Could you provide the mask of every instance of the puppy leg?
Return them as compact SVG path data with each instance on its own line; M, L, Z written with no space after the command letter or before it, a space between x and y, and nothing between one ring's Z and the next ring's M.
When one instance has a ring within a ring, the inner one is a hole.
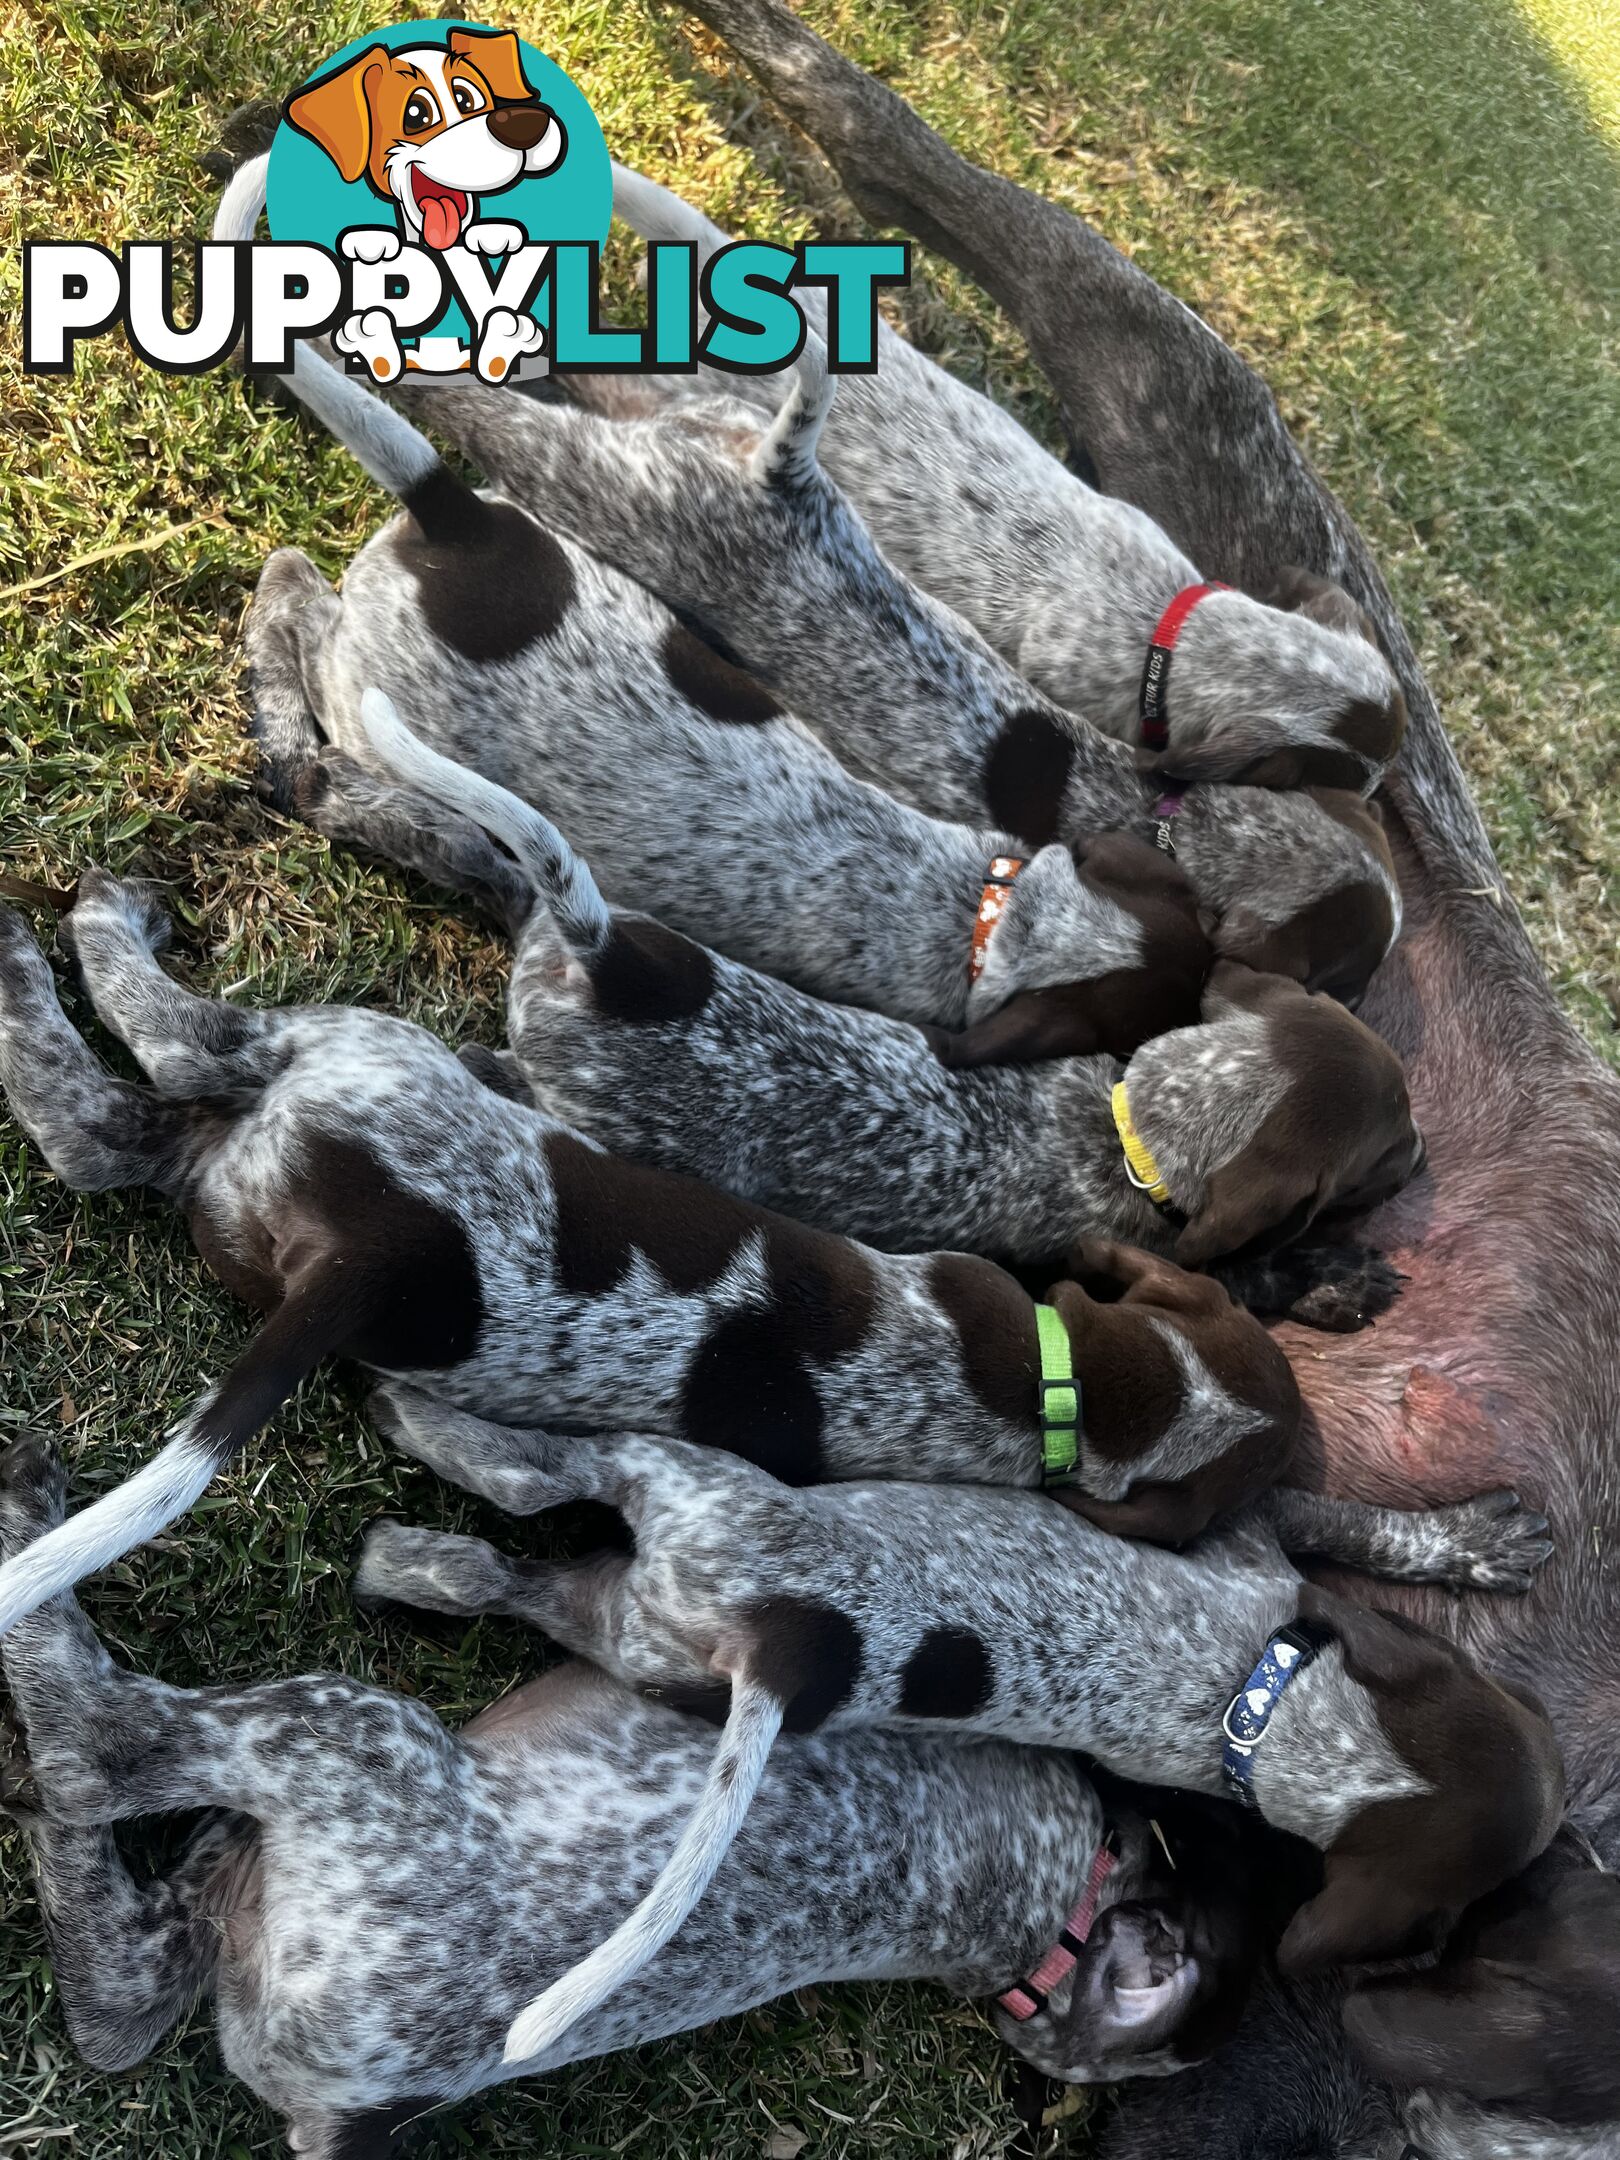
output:
M283 1025L278 1015L238 1008L187 992L158 966L154 955L167 940L168 924L154 896L146 889L92 869L81 878L77 903L62 925L100 1020L129 1047L160 1092L172 1099L233 1098L256 1094L279 1062L276 1041Z
M342 609L338 596L307 556L294 549L276 550L263 569L244 628L252 732L260 752L259 790L279 809L292 813L298 784L318 755L323 742L306 685L313 659L336 626Z
M596 1500L618 1509L633 1526L644 1505L650 1462L633 1441L554 1435L539 1430L508 1427L462 1412L401 1383L389 1382L376 1389L369 1400L373 1422L396 1446L439 1476L516 1516L532 1515L579 1499Z
M385 1758L402 1785L444 1773L458 1745L424 1707L338 1676L322 1675L242 1689L179 1690L117 1666L97 1639L71 1593L62 1591L21 1618L0 1642L0 1663L25 1735L40 1810L59 1825L98 1827L143 1814L221 1807L265 1822L282 1819L319 1825L329 1820L335 1796L361 1776L351 1753L356 1730L377 1750L363 1776L374 1785L372 1761ZM25 1439L0 1460L0 1558L14 1562L63 1521L65 1490L60 1463L42 1441Z
M75 1190L90 1192L144 1184L171 1190L189 1153L185 1115L146 1089L109 1075L68 1021L58 998L50 967L20 914L0 905L0 1081L13 1114L58 1177Z
M1275 1486L1253 1504L1288 1554L1328 1559L1388 1580L1429 1583L1523 1595L1554 1549L1546 1517L1524 1507L1516 1492L1502 1490L1434 1509L1402 1511Z
M296 782L292 801L297 813L332 842L387 861L426 881L466 896L510 938L516 939L534 908L534 890L528 877L477 825L424 794L375 777L342 750L324 746Z
M363 1607L394 1603L451 1615L499 1614L538 1629L564 1647L631 1681L646 1675L626 1668L616 1649L624 1635L631 1560L623 1554L603 1554L572 1562L549 1563L508 1558L480 1539L382 1521L368 1529L354 1583L354 1596Z
M18 1811L33 1863L55 1981L73 2044L92 2068L120 2072L143 2060L213 1980L220 1939L217 1922L208 1909L211 1892L250 1832L240 1818L219 1815L203 1825L171 1872L141 1887L132 1879L106 1826L77 1826Z

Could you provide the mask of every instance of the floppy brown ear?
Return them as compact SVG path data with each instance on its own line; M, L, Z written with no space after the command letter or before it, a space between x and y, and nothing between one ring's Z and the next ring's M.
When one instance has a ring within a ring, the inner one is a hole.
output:
M1211 1260L1240 1250L1265 1235L1273 1245L1285 1243L1305 1229L1317 1210L1316 1186L1303 1184L1301 1172L1280 1158L1266 1159L1252 1145L1208 1177L1203 1200L1175 1241L1174 1260L1184 1268L1200 1267Z
M1263 971L1241 960L1226 956L1217 958L1206 979L1200 1003L1200 1017L1209 1022L1235 1014L1270 1010L1281 998L1309 995L1295 978Z
M509 32L470 31L457 29L449 32L448 43L450 51L473 62L483 75L496 99L502 102L525 102L538 95L523 75L521 51L516 36Z
M1179 1483L1142 1483L1125 1500L1114 1502L1095 1499L1074 1488L1059 1490L1051 1497L1107 1533L1173 1548L1185 1547L1204 1532L1215 1509L1201 1493L1198 1478Z
M1224 1288L1207 1275L1195 1275L1176 1264L1133 1246L1096 1237L1084 1237L1072 1248L1069 1258L1070 1275L1086 1290L1094 1295L1093 1284L1103 1283L1119 1291L1118 1303L1146 1303L1174 1311L1203 1312L1232 1303Z
M1096 1026L1082 994L1074 988L1052 987L1017 993L993 1014L958 1033L929 1034L941 1062L954 1070L994 1064L1014 1064L1093 1054L1100 1048Z
M1376 646L1379 642L1371 619L1345 589L1333 581L1293 564L1281 568L1268 588L1254 595L1264 603L1285 612L1298 612L1328 628L1356 635Z
M1378 2076L1401 2086L1437 2084L1456 2087L1478 2100L1535 2089L1544 2062L1541 2002L1523 1990L1520 1973L1493 1960L1469 1960L1394 1979L1373 1981L1349 1993L1341 2015L1347 2035Z
M1277 1963L1284 1975L1298 1977L1341 1964L1365 1962L1392 1956L1410 1946L1415 1933L1433 1912L1390 1878L1389 1870L1354 1857L1340 1858L1331 1853L1326 1856L1324 1888L1292 1917L1277 1950Z
M338 71L293 96L286 105L286 118L292 126L309 137L328 155L347 183L362 177L368 167L372 138L369 81L387 64L387 52L380 46L369 49Z

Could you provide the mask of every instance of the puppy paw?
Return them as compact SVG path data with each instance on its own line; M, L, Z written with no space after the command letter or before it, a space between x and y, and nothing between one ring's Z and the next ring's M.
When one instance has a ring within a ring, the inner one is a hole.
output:
M1209 1270L1240 1303L1265 1316L1285 1317L1318 1330L1350 1334L1368 1326L1393 1306L1405 1279L1385 1255L1366 1245L1346 1244L1288 1247L1255 1259L1215 1263Z
M1443 1554L1439 1577L1457 1588L1473 1588L1513 1596L1524 1596L1555 1549L1546 1517L1526 1507L1515 1491L1503 1489L1433 1510Z
M105 928L133 940L152 955L162 952L171 940L172 926L162 900L160 888L148 881L124 879L92 866L81 876L74 908L63 918L58 935L69 951L77 955L84 935Z
M502 382L512 371L514 362L525 355L539 353L544 347L545 335L542 325L530 316L520 316L509 308L493 308L485 318L478 335L473 365L480 379L492 383Z
M480 220L467 226L461 234L461 244L474 252L488 256L504 256L525 246L527 237L523 228L516 223L494 220Z
M371 263L393 261L402 253L402 238L394 228L351 228L339 236L339 251L350 260Z
M66 1476L59 1454L49 1441L37 1434L25 1434L0 1457L0 1555L11 1557L64 1520L66 1512Z
M333 344L341 353L361 360L376 382L398 381L404 370L403 357L393 320L383 308L374 307L348 317L333 333Z
M361 1610L374 1612L392 1605L444 1613L476 1615L498 1602L507 1583L507 1567L494 1550L481 1540L433 1531L384 1519L368 1528L352 1586L353 1600Z

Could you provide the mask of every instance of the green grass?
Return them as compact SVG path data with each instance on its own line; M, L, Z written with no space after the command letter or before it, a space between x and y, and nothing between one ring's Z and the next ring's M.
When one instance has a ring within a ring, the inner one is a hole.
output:
M964 149L1071 202L1212 318L1265 371L1322 468L1365 526L1413 627L1516 894L1570 1011L1612 1053L1620 975L1620 792L1616 789L1620 423L1614 296L1620 292L1620 52L1575 0L1412 0L1370 9L1362 0L1014 0L1009 7L868 0L813 8L815 22L898 84ZM20 376L11 342L0 409L0 588L52 573L49 584L1 603L0 855L12 869L68 877L87 859L144 868L171 883L194 978L253 999L346 997L406 1011L454 1035L497 1036L501 956L467 919L324 846L255 803L241 731L235 638L266 550L295 541L336 574L385 507L349 462L223 374L176 382L147 373L111 342L86 347L73 383ZM432 2149L503 2156L644 2151L745 2160L776 2153L983 2156L1011 2149L997 2046L977 2014L923 1990L826 1990L687 2041L580 2069L464 2110ZM361 1523L384 1508L430 1523L474 1522L477 1513L367 1440L348 1377L315 1386L195 1520L93 1586L91 1612L131 1661L180 1682L335 1666L417 1692L454 1718L525 1671L534 1648L511 1628L390 1632L351 1614L345 1586ZM194 230L211 206L195 162L235 103L284 90L391 5L120 0L9 12L0 0L0 205L11 233L114 239ZM63 1433L83 1497L127 1471L245 1336L245 1318L205 1276L180 1225L138 1195L77 1201L47 1178L12 1125L0 1122L0 1427L36 1422ZM549 50L591 94L615 152L685 187L723 218L770 237L850 222L819 166L673 13L529 0L493 13ZM201 2023L127 2079L91 2077L67 2048L16 1836L0 1832L0 2154L231 2156L278 2152L280 2127L223 2074ZM1048 432L1052 412L1010 331L957 276L928 261L902 312L920 337ZM143 552L60 572L85 554L203 516L212 520Z

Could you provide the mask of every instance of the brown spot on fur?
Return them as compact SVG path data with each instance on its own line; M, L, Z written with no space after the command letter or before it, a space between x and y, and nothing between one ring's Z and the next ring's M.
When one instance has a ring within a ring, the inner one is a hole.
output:
M415 581L424 618L438 640L471 662L485 664L513 658L538 640L555 635L572 602L576 581L568 557L556 539L530 517L507 503L485 500L441 466L436 468L404 498L411 518L394 532L393 547Z
M848 1699L862 1666L864 1652L860 1628L845 1612L822 1602L783 1594L764 1597L745 1608L745 1619L757 1638L748 1663L755 1678L777 1696L784 1706L784 1728L791 1733L811 1732Z
M988 1703L993 1687L993 1669L989 1651L980 1634L964 1628L941 1626L928 1631L902 1670L900 1713L921 1718L954 1719L972 1717Z
M799 1349L783 1336L775 1316L752 1309L720 1319L698 1347L683 1383L680 1411L681 1429L694 1444L716 1446L754 1463L785 1484L802 1487L823 1480L822 1436L824 1416L818 1388Z
M993 821L1031 846L1043 846L1056 838L1063 798L1067 787L1075 749L1069 734L1042 711L1028 710L1010 716L987 754L983 777L985 799Z
M1027 1423L1033 1437L1037 1430L1036 1402L1039 1362L1035 1317L1031 1301L1010 1275L986 1260L945 1252L931 1257L926 1274L928 1289L957 1328L965 1374L975 1396L991 1414L1012 1424Z
M757 679L731 663L676 621L665 635L662 658L665 670L678 693L718 722L742 725L760 725L779 717L783 709L777 699Z
M555 1246L560 1287L571 1295L596 1296L615 1288L629 1272L634 1252L641 1251L678 1295L691 1295L716 1283L748 1237L770 1218L725 1194L676 1173L651 1168L598 1152L568 1134L550 1133L542 1143L556 1194Z
M703 1009L713 989L714 969L710 955L701 947L654 921L615 917L604 949L590 961L590 978L596 1005L605 1016L625 1024L655 1024L690 1017Z

